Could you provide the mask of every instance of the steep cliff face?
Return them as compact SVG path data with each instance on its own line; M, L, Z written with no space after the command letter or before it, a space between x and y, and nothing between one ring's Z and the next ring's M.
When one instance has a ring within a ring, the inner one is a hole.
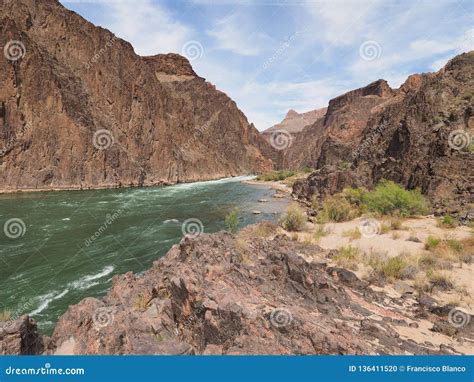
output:
M384 89L375 96L354 95L344 102L339 97L331 101L324 123L307 128L302 134L308 141L312 138L309 150L307 145L298 153L294 154L298 164L304 163L319 169L306 180L295 183L294 194L301 199L311 198L315 194L321 198L338 191L347 186L362 186L371 187L382 179L390 179L410 188L419 188L433 203L435 210L455 212L468 208L474 201L474 157L472 142L474 134L474 51L456 57L437 73L410 76L402 87L395 91ZM339 116L337 110L352 110L349 118Z
M79 187L107 187L123 185L145 185L206 179L263 171L271 168L273 151L230 98L195 73L187 59L176 54L141 57L135 54L131 45L104 29L96 27L54 0L1 0L0 5L0 45L5 53L0 62L0 189L9 189Z
M285 117L283 121L263 131L262 135L269 141L273 133L280 130L284 130L294 136L298 135L305 127L311 125L319 119L325 116L327 108L322 108L303 113L299 113L294 110L290 109Z
M394 92L384 80L379 80L365 87L351 91L330 101L325 115L314 123L306 127L296 138L285 154L284 166L292 168L311 167L315 168L324 165L321 161L321 153L330 150L327 156L332 156L337 160L342 157L343 146L353 147L356 143L371 114L377 106L389 100L394 96Z

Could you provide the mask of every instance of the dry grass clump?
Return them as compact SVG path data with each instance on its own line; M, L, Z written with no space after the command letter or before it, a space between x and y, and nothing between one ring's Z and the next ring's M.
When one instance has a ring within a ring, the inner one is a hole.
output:
M262 238L264 238L269 237L273 235L277 232L278 228L276 225L271 222L267 221L264 221L255 226L252 232L255 236Z
M447 273L438 271L429 271L425 273L427 277L429 282L433 288L433 289L437 289L443 291L445 291L450 290L454 288L454 283L451 277Z
M430 236L428 236L425 242L425 249L428 250L432 250L438 246L441 242L441 239L436 237Z
M342 236L345 237L349 238L350 241L360 239L362 235L359 229L357 227L351 230L347 230L342 233Z
M281 224L283 228L289 231L302 231L305 227L307 219L305 212L302 209L297 203L292 203L287 209L285 213L280 220L280 224Z
M330 232L330 230L325 227L326 226L322 224L318 224L317 226L316 224L316 229L313 235L315 241L318 242L322 237L327 236Z
M351 220L360 215L360 212L341 194L336 194L326 199L323 204L321 212L318 215L318 222L322 223L331 222L340 222L347 221Z
M442 228L454 228L458 226L460 224L459 223L455 218L450 215L445 215L442 217L437 219L437 225Z
M332 259L341 267L353 270L357 270L361 255L360 250L356 248L351 246L343 247L338 249L338 253Z
M152 299L151 297L141 293L140 292L134 300L133 306L135 310L143 312L144 311L150 306L150 303Z
M8 321L12 319L12 312L10 310L6 309L0 312L0 321Z

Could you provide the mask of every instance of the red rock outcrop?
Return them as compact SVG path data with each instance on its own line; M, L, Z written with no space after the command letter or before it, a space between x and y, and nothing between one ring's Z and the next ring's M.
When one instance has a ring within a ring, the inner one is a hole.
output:
M323 117L326 113L327 108L322 108L303 113L298 113L292 109L289 110L283 121L263 131L262 134L269 142L272 134L277 131L283 130L289 133L295 137L307 126L311 125L319 119Z
M372 187L382 179L392 180L408 188L419 188L432 202L435 211L457 213L470 208L474 202L474 154L473 150L474 124L474 51L454 57L440 72L410 76L398 90L391 90L383 80L330 101L324 122L319 121L304 130L297 139L301 143L291 146L287 155L289 165L314 167L318 170L306 179L296 182L294 186L294 196L308 201L315 195L322 199L326 196L340 191L347 186L359 186Z
M151 269L139 276L130 273L114 277L112 288L104 299L88 298L70 307L59 320L51 339L44 338L46 354L408 354L446 354L469 353L469 341L473 339L474 320L465 320L470 324L457 328L448 322L448 314L453 307L439 305L425 296L416 297L411 291L389 296L361 280L352 272L328 265L328 260L334 253L322 250L319 246L299 243L277 233L276 228L266 224L263 228L248 227L236 237L228 233L204 234L196 238L185 238L171 249L167 255L155 262ZM433 328L432 335L417 331L418 326ZM413 339L406 333L417 332L417 338Z
M5 53L0 62L0 189L107 187L160 184L207 179L259 172L272 168L273 150L230 98L195 73L187 59L176 54L141 57L135 54L131 45L104 29L95 26L65 8L57 0L1 0L0 5L0 45Z

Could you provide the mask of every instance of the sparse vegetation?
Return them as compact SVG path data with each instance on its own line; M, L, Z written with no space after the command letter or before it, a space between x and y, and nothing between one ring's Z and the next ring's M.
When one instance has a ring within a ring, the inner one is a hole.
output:
M356 248L351 246L343 247L338 249L338 254L333 257L333 259L339 266L353 270L357 270L360 259L360 250Z
M430 236L428 236L425 242L425 249L428 250L432 250L438 246L441 242L441 239L436 237Z
M12 312L9 310L4 310L0 312L0 321L7 321L11 320L12 316Z
M318 221L321 223L325 223L330 221L335 222L339 222L351 220L359 215L358 210L352 206L348 200L341 194L337 194L326 199L323 204L322 210L318 216Z
M458 226L458 222L455 218L450 215L446 215L438 219L438 226L442 227L443 228L454 228Z
M426 272L427 277L429 282L433 288L436 288L444 291L452 289L454 286L453 280L452 279L448 274L436 271L431 271L431 270Z
M447 246L457 253L461 253L463 250L463 246L461 242L455 239L447 239L446 242Z
M135 310L144 312L148 307L151 301L152 300L148 297L140 293L135 299L134 302L133 307L134 305Z
M386 260L381 262L376 270L387 279L399 279L404 278L403 275L404 271L409 265L407 261L405 256L400 255L398 256L389 258Z
M237 232L240 211L239 208L235 207L230 213L226 215L225 220L225 224L229 232L233 233Z
M362 235L361 234L360 230L357 228L353 228L355 229L344 231L342 234L343 237L347 237L350 239L348 240L353 240L360 239Z
M297 173L296 172L292 170L283 170L279 171L273 171L258 175L256 179L262 181L280 181L288 178L293 176Z
M283 228L289 231L302 231L305 227L307 219L305 213L297 203L292 203L287 209L285 214L281 218L280 222Z
M318 241L323 237L329 234L329 232L325 227L324 225L320 224L316 226L316 229L314 233L314 237L315 241Z

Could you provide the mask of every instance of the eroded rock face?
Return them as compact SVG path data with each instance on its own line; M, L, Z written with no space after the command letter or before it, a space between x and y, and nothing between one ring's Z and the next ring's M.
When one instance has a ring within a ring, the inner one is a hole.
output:
M192 181L259 172L271 169L273 150L230 98L195 73L187 59L176 54L141 57L135 54L131 45L104 29L96 27L54 0L1 0L0 5L0 47L7 47L9 59L2 54L0 67L0 189L107 187L156 184Z
M37 325L35 320L25 315L16 319L8 321L0 322L0 355L33 355L42 353L44 349L44 339L38 335Z
M369 86L370 92L363 89L349 93L330 102L324 123L317 123L301 132L301 137L308 143L300 151L288 152L289 162L319 169L305 180L299 181L294 185L294 195L303 200L309 200L315 195L321 199L328 195L341 191L346 186L359 186L372 187L382 179L392 180L408 188L419 188L433 202L434 211L456 213L468 209L470 204L474 203L474 154L468 145L474 135L474 108L473 104L474 84L474 51L456 57L437 73L410 76L400 89L393 91L383 81Z
M437 328L446 320L447 311L434 308L435 304L423 305L408 293L393 298L372 289L368 283L358 279L353 272L327 266L327 253L317 246L294 242L285 236L261 238L249 234L244 242L227 233L205 234L195 239L185 238L164 257L154 263L151 269L139 277L129 273L114 278L112 289L103 300L88 298L73 306L61 317L54 331L47 353L58 354L418 354L467 352L431 341L431 334L415 340L399 333L416 329L421 319L432 324L438 321ZM444 335L448 338L473 338L473 325Z

